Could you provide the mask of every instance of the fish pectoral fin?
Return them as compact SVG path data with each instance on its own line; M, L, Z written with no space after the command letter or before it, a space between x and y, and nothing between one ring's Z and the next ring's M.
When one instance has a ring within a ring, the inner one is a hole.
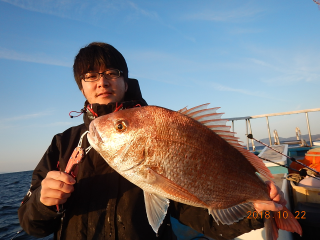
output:
M156 194L150 193L144 191L144 195L146 210L147 216L149 223L154 231L157 233L159 228L163 221L167 212L167 210L169 206L169 201L167 198L160 196Z
M246 202L248 203L244 203L236 205L226 209L208 209L209 212L212 216L218 225L219 225L219 223L230 225L248 216L249 211L253 212L254 211L253 204L250 202Z
M147 174L145 180L145 182L149 184L153 184L157 182L161 181L162 177L162 176L155 171L158 170L154 167L148 166L146 166Z
M145 179L145 183L152 184L153 187L160 190L168 196L172 196L171 200L172 199L174 199L173 197L179 198L182 202L190 205L191 204L195 206L202 207L208 207L208 205L184 188L180 186L171 180L160 174L155 171L157 169L154 167L147 167L148 174L147 175Z

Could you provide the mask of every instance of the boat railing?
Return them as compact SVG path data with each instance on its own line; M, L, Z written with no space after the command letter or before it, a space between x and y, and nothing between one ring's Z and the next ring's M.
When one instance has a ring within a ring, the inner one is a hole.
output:
M232 121L231 122L232 126L232 130L234 133L234 121L244 120L246 124L246 134L252 134L252 130L250 120L253 119L262 118L266 118L267 127L269 140L269 144L272 145L271 135L270 130L269 121L269 117L279 116L296 114L300 114L304 113L306 117L307 126L310 144L311 148L313 144L312 139L308 114L310 112L319 112L320 108L316 108L314 109L310 109L294 111L277 113L266 114L251 116L241 117L227 118L226 120ZM255 140L251 139L251 143L253 150L254 152L255 150L254 141ZM247 137L247 148L249 151L249 140ZM298 133L295 134L298 136ZM301 137L301 133L299 133L300 135Z
M279 137L277 131L278 130L274 130L274 145L280 145L280 142Z
M299 144L302 147L306 147L308 146L306 142L301 136L301 132L299 128L297 126L296 129L296 139L298 140L286 141L282 142L285 144L291 145L295 145Z

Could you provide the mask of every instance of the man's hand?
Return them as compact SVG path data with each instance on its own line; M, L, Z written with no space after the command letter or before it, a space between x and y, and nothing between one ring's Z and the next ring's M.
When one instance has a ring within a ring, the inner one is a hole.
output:
M283 209L283 206L285 206L287 202L286 201L284 198L284 194L274 183L270 181L268 181L264 182L268 185L270 191L269 194L272 201L261 201L254 203L254 207L258 212L265 211L279 211Z
M52 206L65 203L70 196L74 189L73 185L76 181L69 175L65 173L58 171L50 171L49 173L48 171L46 178L42 180L41 186L42 186L40 194L40 202L47 206Z

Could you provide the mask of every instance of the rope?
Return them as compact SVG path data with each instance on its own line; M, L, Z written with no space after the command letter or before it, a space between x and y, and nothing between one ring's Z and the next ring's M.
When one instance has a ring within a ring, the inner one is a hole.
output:
M70 111L69 114L70 119L71 118L78 117L84 113L85 113L85 108L84 108L79 111L81 112L75 111ZM76 113L80 113L78 115L74 116L73 116L70 114L74 112Z
M297 163L312 171L313 171L318 175L320 176L320 173L314 169L296 160L295 158L291 157L288 156L280 152L268 145L254 138L252 134L248 134L247 137L250 139L252 139L267 147L283 156L287 157L288 158L292 161ZM273 163L275 163L274 161Z
M290 173L292 174L288 174L286 178L287 180L292 181L298 183L304 178L298 174L294 173Z

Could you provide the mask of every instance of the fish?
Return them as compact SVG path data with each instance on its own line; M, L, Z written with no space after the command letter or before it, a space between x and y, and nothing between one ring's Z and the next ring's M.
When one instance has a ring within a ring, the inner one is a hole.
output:
M252 211L254 203L270 201L268 186L258 175L258 173L272 180L273 176L269 170L259 158L244 148L226 124L227 120L221 119L222 113L217 113L218 108L208 108L208 103L190 109L186 108L176 111L156 106L149 106L139 107L117 111L97 118L90 123L88 137L89 143L105 160L112 168L125 178L143 190L148 221L155 232L157 232L166 214L171 200L197 207L206 208L217 224L232 224L248 216L248 211ZM272 217L264 220L268 240L274 240L278 238L278 228L302 234L301 227L290 211L287 210L290 217L277 219Z

